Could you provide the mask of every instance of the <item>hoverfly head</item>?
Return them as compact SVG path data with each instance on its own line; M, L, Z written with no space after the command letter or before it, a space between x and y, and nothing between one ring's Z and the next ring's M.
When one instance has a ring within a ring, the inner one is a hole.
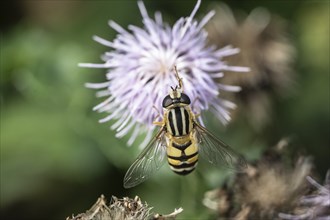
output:
M169 108L173 106L181 105L188 105L191 103L190 99L186 94L182 92L182 89L176 86L175 88L171 87L172 90L169 93L163 100L163 105L162 103L163 108Z
M182 91L182 89L177 86L175 88L171 87L172 90L169 91L169 94L172 99L180 99Z

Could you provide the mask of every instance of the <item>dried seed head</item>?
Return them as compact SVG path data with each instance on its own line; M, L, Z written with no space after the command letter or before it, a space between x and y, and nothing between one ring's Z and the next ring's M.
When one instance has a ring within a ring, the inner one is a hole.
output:
M143 220L147 219L162 220L174 220L178 214L179 214L184 210L181 208L175 209L173 213L166 215L155 214L150 212L152 208L146 203L142 203L141 199L137 196L133 199L126 197L120 199L114 196L113 195L109 205L106 204L105 196L101 195L101 196L97 201L92 207L92 208L84 213L79 214L76 216L68 217L67 220Z
M224 94L227 96L233 96L234 100L241 106L251 123L256 129L260 129L270 121L270 114L272 110L272 102L269 96L273 93L283 95L287 95L293 86L295 75L293 67L296 51L288 35L287 25L286 21L278 16L272 14L264 8L256 8L247 15L235 15L227 5L223 4L217 4L212 8L216 8L216 15L205 27L208 32L211 43L221 47L225 45L232 45L241 49L241 53L235 56L224 59L231 65L238 64L252 68L248 74L226 74L221 82L241 86L242 91L234 94Z
M278 145L268 150L254 165L250 165L245 173L240 173L235 175L232 187L226 186L221 189L214 190L206 193L203 201L204 205L211 209L216 211L219 215L227 218L244 219L274 219L280 211L289 210L296 206L300 196L304 193L307 186L305 180L306 176L311 173L312 165L311 158L301 157L292 165L287 161L284 153L286 141L282 140Z
M102 195L97 201L92 207L92 208L85 213L80 214L75 217L67 218L67 220L107 220L111 219L130 220L145 220L151 215L150 211L152 208L147 205L147 203L143 204L138 196L133 199L126 197L119 199L113 195L109 207L106 203L105 197Z
M281 210L286 210L291 207L294 207L299 197L304 191L306 189L305 178L311 172L312 166L310 158L300 157L293 167L287 166L283 160L278 161L275 155L276 161L270 161L268 156L267 161L260 161L255 167L255 171L253 175L247 175L238 177L236 187L239 189L236 195L236 200L239 200L241 203L251 207L249 217L267 218L272 218Z
M294 220L304 220L308 219L322 220L326 220L330 219L330 170L328 170L323 186L317 183L314 179L309 176L306 178L309 182L316 190L312 193L304 196L300 199L300 203L297 207L293 209L293 214L289 214L279 213L279 217L283 219Z

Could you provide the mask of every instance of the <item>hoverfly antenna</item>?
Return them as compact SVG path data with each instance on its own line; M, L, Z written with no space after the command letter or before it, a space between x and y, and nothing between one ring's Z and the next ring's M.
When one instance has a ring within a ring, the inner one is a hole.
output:
M174 91L175 90L171 85L170 88Z
M174 70L177 81L178 79L179 85L179 89L182 89L183 92L183 85L182 78L179 77L179 75L176 65L174 65Z

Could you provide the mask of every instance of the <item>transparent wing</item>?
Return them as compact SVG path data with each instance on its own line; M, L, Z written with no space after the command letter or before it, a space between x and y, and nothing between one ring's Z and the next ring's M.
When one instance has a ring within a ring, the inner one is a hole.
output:
M247 163L243 157L237 153L229 146L207 130L207 129L195 122L195 131L199 146L199 152L202 157L207 160L212 164L219 166L224 166L230 169L240 172L244 172L247 167Z
M135 186L141 183L147 179L159 169L164 164L166 151L165 130L163 126L160 130L145 148L138 157L135 161L130 167L125 175L124 180L124 188L130 188Z

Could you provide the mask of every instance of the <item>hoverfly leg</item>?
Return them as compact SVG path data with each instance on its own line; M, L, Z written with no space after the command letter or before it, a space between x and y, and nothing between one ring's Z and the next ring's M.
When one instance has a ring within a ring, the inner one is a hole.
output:
M157 111L157 114L154 122L153 123L154 125L162 127L164 125L164 121L157 121L158 117L159 119L161 114L158 108L154 105L153 104L153 108Z
M161 114L161 113L158 108L154 105L152 106L154 110L155 109L157 113L156 118L155 116L155 120L159 118Z
M196 96L191 105L194 110L194 107L197 101L200 101L200 99L198 95L197 98ZM199 110L195 115L194 113L195 118L202 116L201 115L200 108Z
M154 125L162 127L164 124L164 122L162 121L158 122L160 121L154 121L153 123Z
M199 101L200 101L200 97L198 96L196 97L195 97L191 105L192 107L193 108L198 100Z
M196 118L201 116L201 113L198 113L194 115L195 117Z

